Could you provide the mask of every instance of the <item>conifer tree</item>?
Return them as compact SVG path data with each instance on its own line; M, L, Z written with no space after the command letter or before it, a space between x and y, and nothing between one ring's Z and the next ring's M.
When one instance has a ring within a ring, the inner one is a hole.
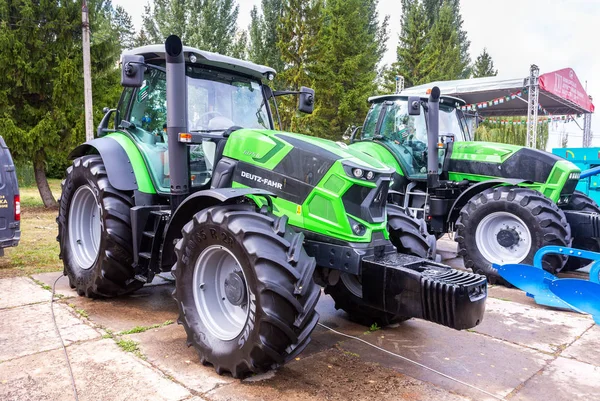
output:
M477 57L476 61L473 66L473 78L482 77L496 76L498 72L494 67L493 61L486 48L484 48L481 54Z
M0 47L4 56L0 85L0 129L16 160L32 162L39 191L45 207L56 205L46 177L46 166L51 157L66 160L66 152L84 140L84 126L81 30L81 7L78 2L45 0L22 0L17 7L9 0L0 0ZM116 104L120 92L118 71L115 66L121 51L118 27L111 23L114 10L108 0L88 0L91 31L91 49L94 116L96 124L101 119L103 106Z
M349 125L359 123L363 120L368 110L367 97L376 91L377 66L385 51L385 41L387 34L387 17L381 25L378 20L377 7L378 0L327 0L324 10L324 20L320 34L321 42L320 53L317 59L314 78L317 97L317 106L312 128L314 135L338 139Z
M453 12L450 4L445 3L439 11L438 17L429 32L424 60L426 73L424 82L429 82L441 80L451 80L459 78L462 72L467 66L461 60L459 40L459 36L453 23Z
M396 75L404 76L406 88L424 83L427 75L426 54L426 49L428 42L428 33L429 29L427 17L423 4L416 0L402 0L403 7L403 12L401 22L401 32L399 38L399 44L397 48L397 61L393 64L391 68L384 72L386 85L384 90L389 93L395 91L395 79Z
M250 38L249 49L249 56L250 60L256 63L269 66L277 70L278 72L283 70L284 66L278 45L279 39L279 27L283 12L284 0L262 0L260 12L256 6L251 10L251 23L249 27L249 34Z
M282 87L287 89L298 90L303 86L312 86L314 79L313 72L319 51L317 46L320 44L319 35L322 19L322 0L284 0L282 15L278 31L278 41L277 46L281 54L283 68L280 72L279 79ZM279 99L283 128L296 132L300 131L309 132L309 122L312 116L302 116L296 114L296 99L288 96Z

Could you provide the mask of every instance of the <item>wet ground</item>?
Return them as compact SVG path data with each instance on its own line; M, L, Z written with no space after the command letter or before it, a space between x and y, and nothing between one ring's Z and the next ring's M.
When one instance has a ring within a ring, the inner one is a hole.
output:
M58 281L57 292L62 298L55 305L56 317L70 357L80 400L432 400L492 400L497 398L515 400L600 400L600 328L587 316L540 307L518 290L501 287L490 288L486 314L483 323L474 329L460 332L414 319L393 327L372 331L348 321L343 312L335 310L331 299L323 294L318 306L322 324L380 347L376 349L362 342L344 337L319 326L315 331L311 344L299 357L279 370L242 381L216 374L211 366L202 366L194 350L186 347L184 329L176 324L177 309L170 297L173 286L168 277L129 296L111 300L92 300L79 297L68 287L66 277ZM38 281L23 277L0 280L0 400L72 400L71 384L62 349L53 327L50 310L50 287L59 273L47 273L33 277ZM415 361L436 371L417 366L393 354ZM454 381L438 373L453 377L463 383Z

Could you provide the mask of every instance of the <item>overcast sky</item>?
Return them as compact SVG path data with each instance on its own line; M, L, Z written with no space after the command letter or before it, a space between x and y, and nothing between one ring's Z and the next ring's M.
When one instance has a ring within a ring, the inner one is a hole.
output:
M537 64L543 73L569 67L573 68L585 88L587 80L587 93L596 97L595 105L600 106L600 0L461 0L461 10L464 22L464 27L471 42L470 51L474 60L485 46L492 57L500 76L512 78L528 76L531 63ZM399 24L401 12L398 0L379 0L379 16L390 15L390 37L383 62L389 64L395 60L395 50L398 42ZM555 123L552 127L549 147L556 146L559 142L559 132L564 130L569 133L569 146L581 146L582 133L574 123L567 124ZM136 28L140 28L143 0L113 0L113 4L121 4L131 15ZM260 0L238 0L240 11L238 21L240 28L246 29L250 22L250 10L255 5L260 5ZM592 130L598 133L594 138L593 145L600 146L600 119L597 112L592 121Z

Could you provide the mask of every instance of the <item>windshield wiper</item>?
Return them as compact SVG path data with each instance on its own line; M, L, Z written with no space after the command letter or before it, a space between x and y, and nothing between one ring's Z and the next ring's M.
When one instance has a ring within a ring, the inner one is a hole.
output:
M209 133L218 132L222 132L226 130L226 128L221 129L205 130L201 129L195 130L191 130L188 132L195 133Z

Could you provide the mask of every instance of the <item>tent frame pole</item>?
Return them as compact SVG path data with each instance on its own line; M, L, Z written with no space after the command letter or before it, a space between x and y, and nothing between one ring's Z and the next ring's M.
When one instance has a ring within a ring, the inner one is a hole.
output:
M539 105L539 67L533 63L530 68L530 74L527 81L528 91L528 102L527 125L527 135L526 146L532 148L536 148L537 142L538 111Z

